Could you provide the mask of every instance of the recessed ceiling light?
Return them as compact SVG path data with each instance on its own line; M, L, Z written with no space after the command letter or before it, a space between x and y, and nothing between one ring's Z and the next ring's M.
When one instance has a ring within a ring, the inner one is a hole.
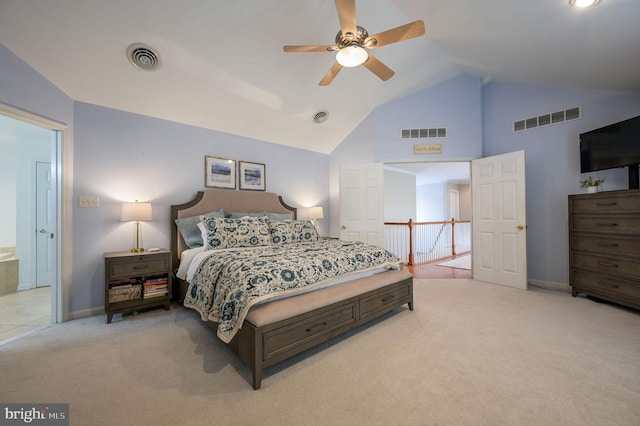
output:
M572 6L582 8L591 7L589 6L594 6L600 3L601 0L569 0L569 4Z

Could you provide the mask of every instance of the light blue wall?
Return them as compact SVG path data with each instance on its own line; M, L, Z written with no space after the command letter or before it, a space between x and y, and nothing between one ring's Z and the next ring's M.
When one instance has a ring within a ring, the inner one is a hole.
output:
M482 130L481 111L481 83L478 78L462 75L439 84L431 88L377 108L366 121L373 126L375 135L373 139L376 161L419 160L440 160L444 158L479 158L481 154L481 134ZM447 128L447 138L401 139L401 128L440 128ZM442 144L442 153L435 155L430 154L414 155L412 147L416 144L435 143Z
M74 282L81 283L73 292L72 311L101 305L103 301L103 252L130 250L133 236L133 224L120 222L121 202L126 201L150 201L153 208L153 221L143 223L143 247L169 247L170 223L170 205L190 201L198 190L204 190L204 159L206 155L266 164L266 190L280 194L289 205L302 208L318 205L328 210L328 155L286 147L233 135L78 102L75 106L74 201L80 196L97 196L100 200L100 209L80 208L74 204ZM324 221L318 221L319 231L323 232Z
M73 123L73 101L65 94L9 50L4 45L0 44L0 102L67 125L71 127Z
M482 86L478 78L460 76L418 93L389 103L373 111L330 156L310 152L81 103L76 103L0 44L0 102L70 125L73 134L74 188L73 256L70 260L73 270L70 300L71 311L99 309L103 302L102 273L102 252L127 249L133 232L130 226L118 221L120 202L137 199L153 201L154 221L144 224L145 246L168 246L169 204L187 202L203 185L204 154L266 164L267 190L281 193L289 204L301 207L320 205L331 212L329 218L318 222L321 233L339 235L339 165L345 162L415 161L468 159L514 151L525 149L527 162L528 263L530 279L567 283L566 194L580 192L577 182L580 178L577 148L577 134L640 114L640 94L559 89L492 83ZM583 119L515 134L511 130L512 121L574 106L583 107ZM447 127L448 138L436 141L443 144L443 153L436 155L413 155L414 140L401 140L400 128ZM600 172L609 178L604 189L608 190L626 187L626 172ZM76 197L80 196L99 196L101 208L79 210Z
M373 111L345 140L331 155L330 197L331 203L331 235L338 236L340 232L339 213L339 175L340 165L345 163L436 161L481 158L482 146L481 81L474 77L462 75L448 80L433 87L382 106ZM447 138L401 139L401 128L447 128ZM413 155L413 145L420 144L435 143L442 144L442 154Z
M490 83L483 86L478 79L467 76L459 76L418 93L389 103L378 108L357 127L354 131L331 155L331 235L339 235L339 164L350 162L379 162L466 159L477 158L521 150L526 151L528 274L530 280L554 283L568 283L567 195L581 192L578 181L585 176L580 174L578 143L580 133L632 117L640 115L640 93L634 93L578 90L510 84ZM414 155L412 149L416 140L401 140L400 128L448 127L447 139L420 139L418 143L443 143L443 153L435 155ZM511 130L514 121L569 108L580 105L583 115L581 119L516 133ZM627 185L627 169L598 172L606 177L605 190L625 189Z
M579 160L579 134L629 118L640 115L640 93L630 93L567 89L508 84L490 83L485 86L483 92L484 136L484 157L521 150L525 151L526 165L528 274L530 279L558 283L568 283L568 225L567 221L568 195L582 192L579 186L579 180L590 174L581 175ZM512 129L512 122L576 106L582 107L582 118L561 123L514 133ZM603 190L627 189L628 177L626 168L599 172L600 176L607 177Z
M73 243L71 258L63 261L72 267L72 278L69 288L69 309L73 316L101 311L104 302L102 253L129 249L133 234L132 225L119 222L120 202L138 199L153 202L154 220L143 224L144 246L169 247L169 205L189 201L198 190L204 189L204 155L210 155L266 164L266 191L280 193L288 204L297 207L321 206L328 212L328 156L214 131L193 127L73 101L6 48L0 44L0 102L67 124L73 135L73 142L68 145L73 151L73 163L62 166L73 169L72 223L70 224ZM100 208L78 209L78 197L82 196L99 196ZM328 234L328 220L317 222L321 233Z

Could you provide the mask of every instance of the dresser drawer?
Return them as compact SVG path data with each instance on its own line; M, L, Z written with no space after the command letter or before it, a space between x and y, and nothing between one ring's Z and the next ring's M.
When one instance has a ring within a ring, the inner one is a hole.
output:
M572 254L573 266L579 268L586 268L605 273L620 274L639 276L640 274L640 263L638 260L634 260L623 258L617 258L600 256L584 253L577 253L575 252Z
M368 316L376 315L379 311L392 310L399 306L410 301L411 295L409 285L398 287L388 290L382 289L374 294L361 300L360 303L360 319L366 321Z
M288 325L266 333L263 338L263 359L266 360L293 346L302 344L306 341L315 339L356 322L356 316L355 301L341 306L318 314L310 317L302 321Z
M572 231L579 232L588 232L612 234L640 235L640 216L624 215L575 215L572 219Z
M615 236L611 237L580 234L572 234L572 249L578 251L587 251L605 254L634 256L639 255L640 243L640 238L627 238L619 236Z
M637 299L636 302L640 302L640 283L632 280L620 279L606 275L582 270L574 270L573 275L574 281L571 285L588 293L590 292L596 293L601 296L607 295L633 299Z
M640 212L640 193L635 192L631 193L622 193L611 195L598 194L574 197L571 206L573 209L582 213L605 213L612 212L617 213L636 212Z
M133 258L129 258L112 260L108 263L108 272L110 279L121 277L139 276L166 273L170 270L169 266L170 256L162 255L154 256L150 255L146 255Z

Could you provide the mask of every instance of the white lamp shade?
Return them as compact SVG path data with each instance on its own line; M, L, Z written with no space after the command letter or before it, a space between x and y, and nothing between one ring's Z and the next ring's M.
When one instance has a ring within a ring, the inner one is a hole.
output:
M145 202L126 202L122 204L121 221L147 221L152 220L152 208L151 203Z
M362 64L367 61L368 57L368 53L364 48L357 46L348 46L339 50L336 55L336 61L341 65L345 67L354 67Z
M573 6L581 8L584 8L596 5L596 4L600 3L600 0L570 0L569 3Z
M316 207L310 207L307 211L307 217L310 219L323 219L323 209L320 205Z

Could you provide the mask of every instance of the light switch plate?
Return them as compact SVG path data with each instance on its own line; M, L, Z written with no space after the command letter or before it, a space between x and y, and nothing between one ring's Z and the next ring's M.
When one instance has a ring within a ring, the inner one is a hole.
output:
M79 199L79 207L82 208L98 208L99 206L99 199L98 197L94 197L80 196Z

